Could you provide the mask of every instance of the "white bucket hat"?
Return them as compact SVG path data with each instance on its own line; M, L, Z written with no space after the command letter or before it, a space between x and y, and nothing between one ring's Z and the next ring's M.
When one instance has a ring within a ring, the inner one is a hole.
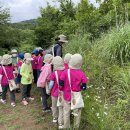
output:
M69 63L69 67L73 69L80 69L82 65L83 61L83 59L81 55L79 54L76 54L72 55L70 60Z
M54 66L54 70L64 70L65 69L63 59L59 56L57 56L53 58L52 63Z
M44 57L44 61L42 62L46 63L50 62L53 58L54 57L50 54L46 54Z
M12 55L14 53L18 53L18 51L16 49L12 49L14 50L11 50Z
M64 63L67 63L68 64L71 58L72 54L68 53L64 56Z
M3 65L7 65L12 63L12 58L11 57L13 56L6 54L4 55L3 56L1 63Z
M0 56L0 65L1 63L1 62L3 58L4 57Z
M62 34L58 36L59 40L57 41L64 43L68 43L67 37L64 35Z
M30 53L25 53L24 56L24 60L27 60L32 61L34 59L32 58Z

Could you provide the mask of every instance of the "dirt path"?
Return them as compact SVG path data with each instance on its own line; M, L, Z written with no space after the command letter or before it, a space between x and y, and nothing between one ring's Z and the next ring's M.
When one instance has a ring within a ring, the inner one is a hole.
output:
M41 104L39 95L37 91L38 91L34 86L33 89L32 94L34 95L35 99L35 101L30 103L28 106L23 106L20 101L21 94L17 94L16 97L17 97L16 101L17 105L15 108L13 108L10 106L9 99L7 99L7 103L6 105L0 104L0 130L57 130L57 126L52 123L52 118L51 113L43 113L41 108Z

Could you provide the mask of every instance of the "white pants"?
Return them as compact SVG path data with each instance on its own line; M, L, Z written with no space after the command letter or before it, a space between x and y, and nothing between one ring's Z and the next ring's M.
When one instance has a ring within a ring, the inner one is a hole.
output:
M71 110L71 106L70 102L66 101L64 101L64 106L63 110L64 114L64 128L69 129L70 127L70 118ZM75 113L79 116L74 116L74 128L79 128L81 117L81 109L77 109L73 112Z

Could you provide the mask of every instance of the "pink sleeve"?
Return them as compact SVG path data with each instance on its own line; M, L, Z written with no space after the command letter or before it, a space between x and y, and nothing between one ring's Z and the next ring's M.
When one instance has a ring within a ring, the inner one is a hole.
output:
M88 81L88 77L85 77L87 76L83 73L82 79L82 83L87 83Z
M0 67L0 75L2 75L3 69L2 71L2 67Z
M56 73L52 72L49 78L49 80L55 81L55 74Z

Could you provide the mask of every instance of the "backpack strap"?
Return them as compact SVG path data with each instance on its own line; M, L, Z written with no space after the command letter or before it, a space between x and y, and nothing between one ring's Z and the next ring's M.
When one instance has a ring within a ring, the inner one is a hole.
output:
M58 73L56 70L55 72L56 80L59 88L59 84Z
M7 75L7 73L4 66L2 66L3 70L8 81L9 81L9 79Z
M72 91L71 81L70 74L70 69L68 69L68 79L71 91Z
M55 46L53 44L52 48L52 52L53 58L55 56L54 53L54 48Z

